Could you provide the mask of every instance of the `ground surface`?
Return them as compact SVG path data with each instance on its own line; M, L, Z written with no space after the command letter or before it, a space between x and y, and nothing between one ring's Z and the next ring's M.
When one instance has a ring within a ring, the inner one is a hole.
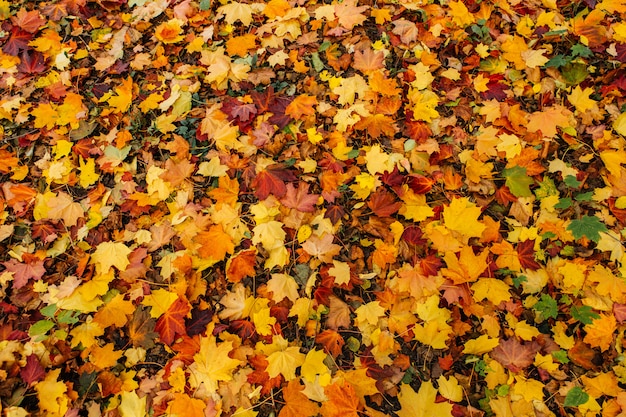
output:
M476 416L625 415L626 358L623 354L626 305L623 234L626 217L626 99L626 3L622 1L413 1L241 2L144 0L35 2L0 1L0 128L0 292L0 396L5 416L229 416Z

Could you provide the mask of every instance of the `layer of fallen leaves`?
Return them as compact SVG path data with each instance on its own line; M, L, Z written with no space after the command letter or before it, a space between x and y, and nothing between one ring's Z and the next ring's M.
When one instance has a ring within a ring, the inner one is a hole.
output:
M626 218L626 4L623 0L541 1L356 1L71 0L28 2L0 0L0 292L0 394L3 415L88 416L381 416L484 416L625 415L626 270L623 243Z

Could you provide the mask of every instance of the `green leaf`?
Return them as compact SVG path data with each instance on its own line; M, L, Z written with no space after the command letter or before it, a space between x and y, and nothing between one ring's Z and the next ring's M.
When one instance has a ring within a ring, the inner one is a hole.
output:
M564 350L560 350L558 351L554 351L551 353L552 357L558 361L563 364L566 364L570 362L566 351Z
M31 337L34 336L38 336L45 335L49 330L53 328L55 324L53 321L47 320L41 320L35 323L30 327L28 332Z
M600 318L600 315L594 312L591 307L587 306L572 306L570 313L573 318L578 321L586 325L590 325L594 319Z
M51 304L39 310L43 316L50 318L54 317L55 314L58 308L57 308L56 304Z
M314 51L311 55L311 60L314 70L319 73L324 70L325 67L323 62L320 58L318 53Z
M565 399L564 406L569 407L576 407L587 402L589 399L589 395L585 392L580 387L576 386L570 390L567 394Z
M517 166L511 168L507 168L502 171L502 175L506 178L506 185L514 196L519 197L528 197L533 196L529 186L534 184L534 180L528 176L526 168Z
M578 43L571 48L571 51L573 56L577 56L585 58L593 56L593 52L586 46L582 44Z
M572 188L576 188L580 187L581 183L581 182L577 180L575 176L571 175L567 175L564 179L564 183L569 187Z
M569 63L562 68L562 74L567 84L571 85L575 85L579 84L586 79L589 74L586 65L578 63Z
M570 61L563 55L559 54L551 58L545 65L546 68L553 67L561 67L567 65Z
M539 313L543 319L554 318L556 319L558 314L558 306L556 300L550 296L546 294L542 294L540 300L532 308Z
M524 282L527 282L527 277L524 275L520 275L516 277L513 277L512 280L515 288L519 288Z
M209 0L201 0L199 4L199 7L201 11L206 11L210 9L211 7L211 1Z
M572 199L568 197L564 197L566 198L561 198L558 203L554 205L554 208L559 209L567 209L572 206Z
M586 215L578 219L572 220L570 224L568 225L567 230L571 231L576 240L585 237L597 243L600 241L600 232L607 232L608 230L605 224L601 222L598 217Z
M78 316L80 314L78 311L72 310L63 310L65 311L61 311L58 315L58 319L59 323L66 324L74 324L78 322L79 321Z
M594 194L594 192L590 191L591 192L581 193L575 196L575 200L581 202L590 202Z

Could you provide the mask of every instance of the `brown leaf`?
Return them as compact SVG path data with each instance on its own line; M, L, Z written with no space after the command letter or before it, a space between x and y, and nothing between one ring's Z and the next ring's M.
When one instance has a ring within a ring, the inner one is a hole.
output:
M533 345L522 343L513 338L506 340L501 340L499 345L489 353L491 357L513 372L518 372L526 368L531 365L538 350Z
M391 193L383 189L378 189L375 193L371 195L367 204L370 209L378 216L383 217L390 217L395 213L402 207L402 203L398 201L395 196Z

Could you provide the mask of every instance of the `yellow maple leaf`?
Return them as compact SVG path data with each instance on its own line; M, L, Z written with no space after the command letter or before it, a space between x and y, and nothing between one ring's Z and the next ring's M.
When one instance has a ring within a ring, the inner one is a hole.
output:
M581 380L587 393L594 398L598 398L602 396L609 396L616 397L624 391L618 385L619 382L615 374L611 371L607 372L602 372L593 378L586 375L581 376Z
M464 246L461 250L459 259L453 252L446 252L444 257L447 267L442 269L442 274L452 280L455 285L461 284L467 282L473 282L477 280L482 272L487 268L487 259L489 252L487 249L475 256L472 247L468 246Z
M122 113L126 112L129 109L132 102L133 85L133 81L132 77L128 77L127 79L123 80L121 85L114 88L116 95L108 97L108 103L115 112ZM107 96L105 95L103 98Z
M271 335L273 331L273 327L276 323L276 318L270 315L270 307L266 307L252 313L251 317L255 327L257 333L263 336L267 336Z
M460 27L465 27L470 25L476 21L474 16L468 9L463 2L459 1L452 1L448 3L448 5L450 14L454 23Z
M413 389L410 385L406 384L401 385L400 391L398 399L402 408L396 413L401 417L426 417L437 416L439 417L452 416L452 404L446 402L436 403L437 391L430 380L423 381L417 393Z
M301 366L301 374L303 378L309 382L313 383L317 381L322 387L328 385L331 380L331 374L329 368L324 364L324 360L329 356L322 350L311 349L307 354Z
M439 391L442 396L447 399L454 402L458 402L462 401L464 397L463 388L459 384L458 378L452 376L448 378L442 375L437 379L438 387Z
M96 337L102 336L104 333L104 329L97 323L93 322L93 318L89 315L86 320L81 324L75 327L69 333L72 338L70 345L73 348L79 346L81 343L83 347L88 347L96 344Z
M305 355L301 353L299 347L295 346L288 346L289 342L280 336L274 336L274 344L278 350L276 350L269 354L267 358L269 364L266 370L271 378L281 375L288 381L296 378L296 369L304 363Z
M103 329L113 325L120 328L126 324L128 320L127 316L132 314L135 310L135 307L130 300L125 300L123 294L117 294L101 308L98 311L94 316L94 322L98 323Z
M68 409L69 402L69 398L67 394L67 385L63 382L58 380L61 369L57 368L58 369L49 370L43 380L36 383L34 387L39 401L39 411L47 416L54 417L60 417L64 416Z
M190 372L189 379L189 383L192 388L199 388L202 384L209 393L215 393L218 387L218 381L229 381L233 379L233 371L243 362L239 360L231 358L229 354L233 349L232 341L228 341L217 343L216 338L212 335L212 324L206 333L209 337L203 337L200 342L200 351L194 355L194 361L188 368Z
M224 15L225 22L231 25L235 23L238 19L244 26L248 26L251 24L253 11L252 7L248 4L236 2L233 1L217 9L218 13Z
M153 318L157 318L164 314L175 301L180 297L175 293L162 288L155 290L149 295L145 296L141 302L142 305L146 306L151 307L150 312L150 316Z
M489 352L499 345L499 339L490 337L487 335L482 335L477 338L468 340L464 345L464 353L466 354L481 355Z
M446 349L451 329L450 325L442 324L437 321L430 321L423 324L416 324L413 329L415 339L421 343L428 345L435 349Z
M491 278L481 278L471 287L473 294L473 299L479 302L485 299L490 301L495 305L497 305L504 301L510 300L511 296L509 292L510 286L499 279Z
M335 278L335 284L340 285L344 284L348 284L350 280L350 267L347 263L339 261L333 260L333 264L334 266L330 268L328 272L331 276Z
M429 90L425 90L421 91L414 89L409 95L410 102L413 104L412 111L413 109L413 116L415 120L422 120L428 123L432 122L433 118L434 119L440 116L436 108L439 102L439 98L436 93Z
M91 261L96 265L96 269L98 273L107 273L112 266L123 272L130 263L128 256L132 251L124 243L107 241L100 243L94 252L91 257Z
M99 178L99 174L95 172L95 161L93 158L89 158L85 161L82 157L79 161L80 166L79 183L83 188L87 188L96 182Z
M467 238L474 237L480 237L486 226L477 219L481 213L481 209L465 197L460 198L456 198L451 201L450 205L445 207L443 211L443 217L446 228L452 231L457 231Z
M597 106L597 102L589 97L594 91L591 87L587 87L583 90L578 84L568 96L568 100L571 104L575 106L576 110L580 112L584 112L592 109Z
M122 392L120 396L120 404L117 410L122 417L144 417L148 414L146 412L147 396L139 397L137 393L134 390L129 392Z
M55 127L58 117L57 106L50 103L40 103L31 111L31 115L35 118L33 125L35 128L40 129L42 128L51 129Z

